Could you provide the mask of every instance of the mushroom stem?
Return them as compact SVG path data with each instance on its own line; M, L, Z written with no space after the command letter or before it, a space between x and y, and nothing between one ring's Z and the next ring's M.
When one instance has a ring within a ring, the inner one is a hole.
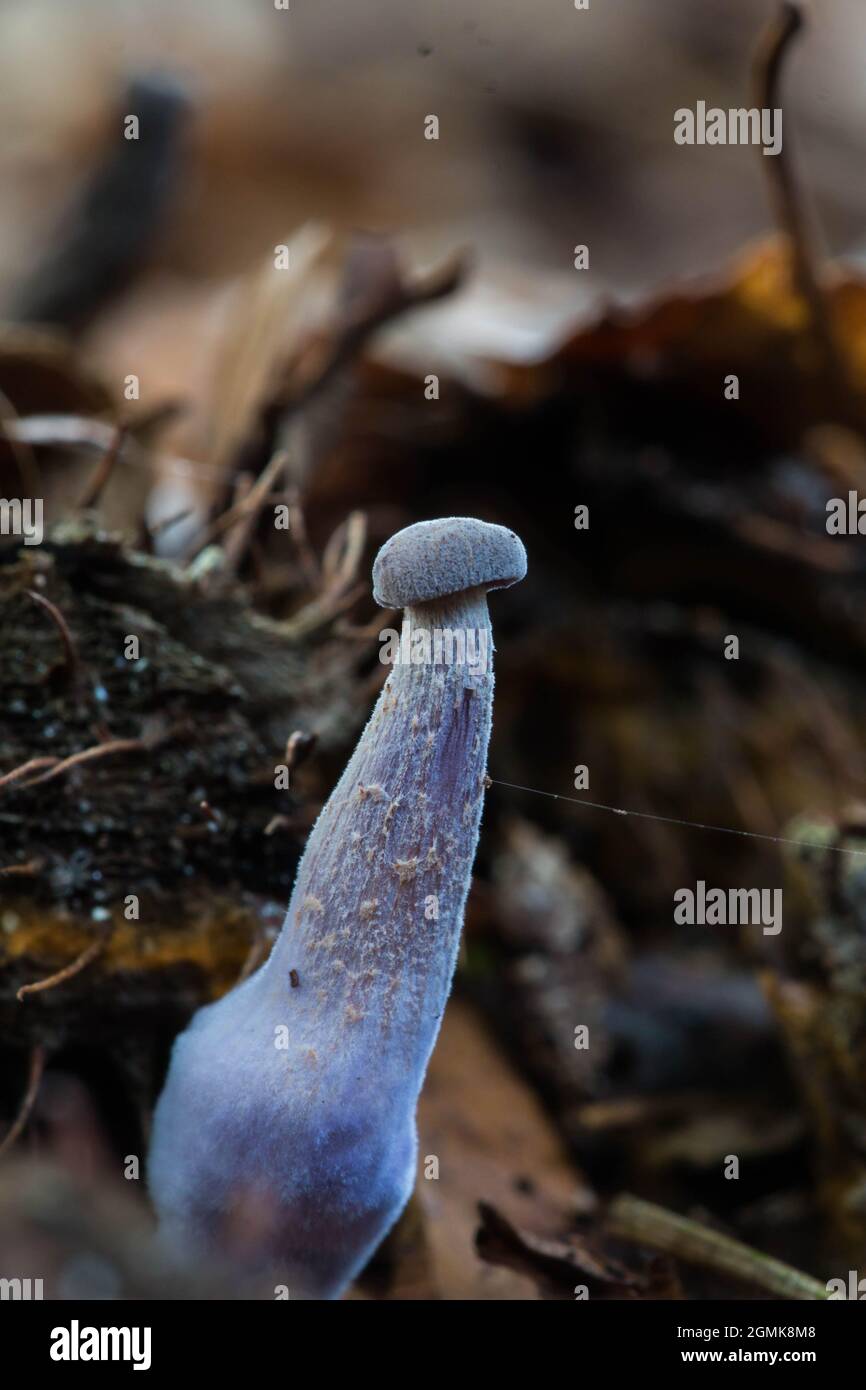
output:
M415 1182L417 1102L450 988L480 822L493 697L492 641L485 593L518 581L525 574L525 550L512 532L467 518L451 518L406 528L384 546L374 565L374 594L383 607L406 606L403 630L384 655L395 663L352 758L310 835L280 936L267 963L220 1001L199 1011L175 1044L169 1074L155 1113L148 1178L165 1235L189 1251L217 1250L249 1271L270 1271L293 1296L336 1297L355 1276L405 1206Z
M261 981L274 1001L285 991L289 969L297 969L301 984L297 1013L311 1029L320 1017L338 1012L345 1022L344 1045L378 1049L377 1086L392 1084L398 1093L405 1091L407 1073L425 1069L451 985L482 810L493 695L492 636L485 590L477 589L406 609L396 660L357 748L310 835L285 922Z

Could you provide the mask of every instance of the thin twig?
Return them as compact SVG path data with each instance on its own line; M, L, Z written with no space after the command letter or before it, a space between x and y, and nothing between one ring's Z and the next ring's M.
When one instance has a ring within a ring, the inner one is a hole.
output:
M86 487L78 503L78 508L82 510L91 509L96 505L107 482L115 467L128 434L128 425L119 421L114 430L114 435L110 442Z
M151 539L155 539L180 522L193 515L193 509L187 507L147 527L147 532Z
M335 635L355 641L364 641L368 642L379 635L383 629L393 624L394 620L398 618L401 610L380 610L365 624L355 624L345 619L338 622L334 628Z
M274 834L275 831L291 828L292 823L288 817L282 814L275 814L264 828L263 834L268 837Z
M257 513L244 514L243 505L251 496L256 480L253 473L242 470L235 475L231 510L238 510L234 523L226 530L222 544L226 572L232 573L236 571L244 553L250 543Z
M119 753L145 751L153 745L149 740L138 738L134 739L120 739L96 745L67 757L36 777L15 786L14 790L30 789L47 782L81 764Z
M351 608L367 589L366 583L355 583L366 540L367 522L364 512L355 511L333 532L326 546L321 565L320 592L283 624L284 632L294 638L306 634Z
M137 413L130 426L139 440L143 438L149 441L152 436L169 425L173 424L190 410L190 401L180 398L162 400L153 406Z
M288 737L284 756L286 765L289 771L293 771L303 763L310 755L316 746L318 739L318 733L310 733L300 730L296 730Z
M0 777L0 789L13 783L39 769L51 767L55 767L61 760L56 757L38 757L30 760Z
M14 458L25 494L33 499L42 496L41 478L40 471L30 444L26 441L19 439L14 428L18 418L15 408L4 392L0 391L0 431L5 439Z
M362 303L359 312L348 309L334 337L311 352L304 352L290 365L289 372L264 407L263 414L279 413L283 421L307 407L356 356L375 332L406 311L431 304L453 293L464 281L469 268L469 258L465 251L454 255L425 275L407 283L396 277L373 303Z
M27 1089L15 1118L10 1129L0 1145L0 1157L4 1156L14 1145L26 1126L36 1100L45 1065L45 1046L39 1043L32 1051L31 1056Z
M792 1300L824 1300L829 1297L825 1285L782 1262L687 1218L628 1194L621 1194L609 1205L605 1223L611 1233L621 1238L645 1245L690 1263L694 1263Z
M19 864L13 864L0 867L0 879L15 876L25 876L29 877L36 876L44 866L44 860L38 857Z
M46 978L20 987L16 997L20 1003L28 995L49 990L81 973L104 951L114 930L114 924L110 923L97 940L89 944L73 962Z
M356 578L366 539L367 524L365 514L360 511L353 511L341 526L336 529L327 543L322 560L323 587L326 592L342 592Z
M294 640L307 635L352 608L363 595L369 593L369 584L360 582L345 594L325 593L313 600L280 625L285 636Z
M71 681L77 681L80 675L80 663L76 646L67 623L60 609L51 601L34 590L26 589L25 594L45 611L54 622L63 643L66 667Z
M36 447L87 449L103 454L110 448L115 435L115 427L106 422L82 416L62 414L28 415L6 421L6 430L11 438ZM209 464L170 453L154 452L144 448L133 438L127 437L120 452L122 464L146 468L150 472L154 471L156 460L162 473L172 472L184 477L203 477L215 482L224 482L222 471Z
M289 503L289 533L293 540L304 575L310 588L315 586L319 578L319 563L315 552L309 542L304 511L300 498L299 488L290 488Z
M196 553L212 542L221 534L242 520L247 522L247 535L266 500L275 482L288 463L288 453L279 449L272 457L246 495L210 524L192 544L191 549Z
M797 185L790 153L790 137L786 131L777 155L760 160L769 181L777 218L790 243L795 287L806 304L813 332L821 350L826 371L838 391L844 393L848 385L848 370L830 316L818 266L818 257L802 191ZM800 4L785 0L776 15L769 20L757 43L753 65L753 79L758 109L781 109L780 86L783 67L791 42L805 27L805 20Z

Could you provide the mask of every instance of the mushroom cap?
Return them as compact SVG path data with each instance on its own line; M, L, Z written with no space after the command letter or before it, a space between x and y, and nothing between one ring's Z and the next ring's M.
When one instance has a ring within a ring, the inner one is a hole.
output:
M507 587L521 580L526 575L527 561L525 549L519 538L505 527L471 518L452 517L417 523L398 532L381 547L373 566L373 592L376 602L386 608L396 608L431 600L476 587L491 589Z

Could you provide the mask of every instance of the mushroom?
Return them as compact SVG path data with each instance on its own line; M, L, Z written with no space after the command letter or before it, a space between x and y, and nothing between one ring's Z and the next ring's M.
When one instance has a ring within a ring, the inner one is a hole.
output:
M526 573L525 547L509 529L468 518L449 518L411 525L384 544L373 566L374 596L383 607L406 607L401 640L390 645L394 664L353 755L316 822L300 863L284 925L266 964L228 995L200 1010L174 1045L168 1076L156 1108L149 1162L149 1188L166 1235L190 1251L227 1251L250 1199L268 1214L245 1234L243 1265L279 1277L294 1297L339 1297L399 1216L413 1189L417 1158L416 1105L452 982L482 811L493 699L492 646L486 591L517 583Z

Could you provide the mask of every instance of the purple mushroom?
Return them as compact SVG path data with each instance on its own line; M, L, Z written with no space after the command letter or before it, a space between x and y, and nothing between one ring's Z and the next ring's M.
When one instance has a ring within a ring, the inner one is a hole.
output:
M302 858L282 931L265 966L225 997L199 1011L175 1044L167 1079L156 1109L149 1161L149 1186L165 1234L190 1252L225 1251L246 1202L258 1201L267 1217L247 1233L242 1262L288 1286L291 1297L339 1297L399 1216L416 1181L416 1105L451 986L482 811L493 700L492 643L486 591L517 583L526 573L525 547L509 529L472 519L450 518L416 524L396 534L381 549L373 567L374 598L388 608L406 607L402 630L390 638L391 671L350 762L317 821Z

